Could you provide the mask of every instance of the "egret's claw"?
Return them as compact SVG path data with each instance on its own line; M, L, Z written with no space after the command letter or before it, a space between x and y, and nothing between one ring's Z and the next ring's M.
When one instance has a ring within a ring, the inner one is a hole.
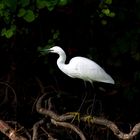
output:
M67 114L73 115L75 117L72 119L72 123L74 120L78 120L79 123L80 121L80 113L78 112L68 112Z

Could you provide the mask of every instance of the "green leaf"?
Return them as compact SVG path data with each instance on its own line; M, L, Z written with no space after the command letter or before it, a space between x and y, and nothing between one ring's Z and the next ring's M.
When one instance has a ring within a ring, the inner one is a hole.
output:
M27 22L31 22L35 20L35 15L32 10L27 10L24 16L23 17Z
M110 14L110 10L108 8L106 9L102 9L102 13L103 13L108 16Z
M8 38L11 38L13 35L13 31L10 29L5 32L5 36Z
M14 25L12 25L10 29L3 28L1 32L1 35L6 37L7 38L11 38L14 34L16 30L16 26Z
M63 6L67 5L68 1L69 0L59 0L58 6L59 4L59 6Z
M50 0L52 1L48 0L47 3L47 7L49 11L52 11L55 7L58 2L58 0Z
M25 7L29 5L30 1L31 0L20 0L19 3L20 5L21 3L22 7Z
M115 17L115 13L110 11L110 9L106 8L104 9L102 9L102 13L107 16L110 17Z
M4 4L12 10L15 11L17 6L17 0L3 0Z
M19 9L19 11L17 15L19 17L21 17L25 15L26 11L24 8L20 8L22 9Z
M113 12L109 12L111 13L107 16L111 17L115 17L115 13Z
M4 4L2 3L0 3L0 10L3 10L4 8Z
M45 8L47 4L46 0L37 0L36 3L37 7L40 9L41 9Z
M105 0L105 3L110 5L111 3L112 5L112 0Z
M43 9L43 8L47 7L48 10L51 11L54 9L58 2L58 0L37 0L36 2L37 6L39 9Z
M5 36L6 28L3 28L1 32L1 35L4 36Z
M15 19L11 18L10 12L8 10L4 10L3 15L2 15L5 23L7 24L11 24L11 22Z

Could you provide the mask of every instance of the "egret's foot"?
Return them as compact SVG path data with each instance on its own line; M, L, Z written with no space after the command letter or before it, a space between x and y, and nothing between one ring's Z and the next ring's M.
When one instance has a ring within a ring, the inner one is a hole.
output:
M84 121L88 123L89 126L93 121L94 118L90 115L88 115L84 117Z
M73 115L74 116L71 122L75 121L73 120L78 120L79 123L80 121L80 113L78 112L68 112L67 114Z

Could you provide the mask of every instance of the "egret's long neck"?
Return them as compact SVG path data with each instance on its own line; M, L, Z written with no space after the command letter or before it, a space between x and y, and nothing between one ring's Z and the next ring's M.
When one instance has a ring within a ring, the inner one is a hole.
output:
M61 68L62 72L65 66L66 56L66 55L64 51L61 51L59 54L59 58L57 60L57 64L60 70Z

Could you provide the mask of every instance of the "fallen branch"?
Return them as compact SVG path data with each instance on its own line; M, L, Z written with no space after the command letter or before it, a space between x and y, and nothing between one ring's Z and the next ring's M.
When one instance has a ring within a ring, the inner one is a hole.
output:
M21 136L16 133L16 130L15 130L8 125L8 124L1 120L0 121L0 131L8 137L10 138L8 139L15 140L27 140L27 139Z

